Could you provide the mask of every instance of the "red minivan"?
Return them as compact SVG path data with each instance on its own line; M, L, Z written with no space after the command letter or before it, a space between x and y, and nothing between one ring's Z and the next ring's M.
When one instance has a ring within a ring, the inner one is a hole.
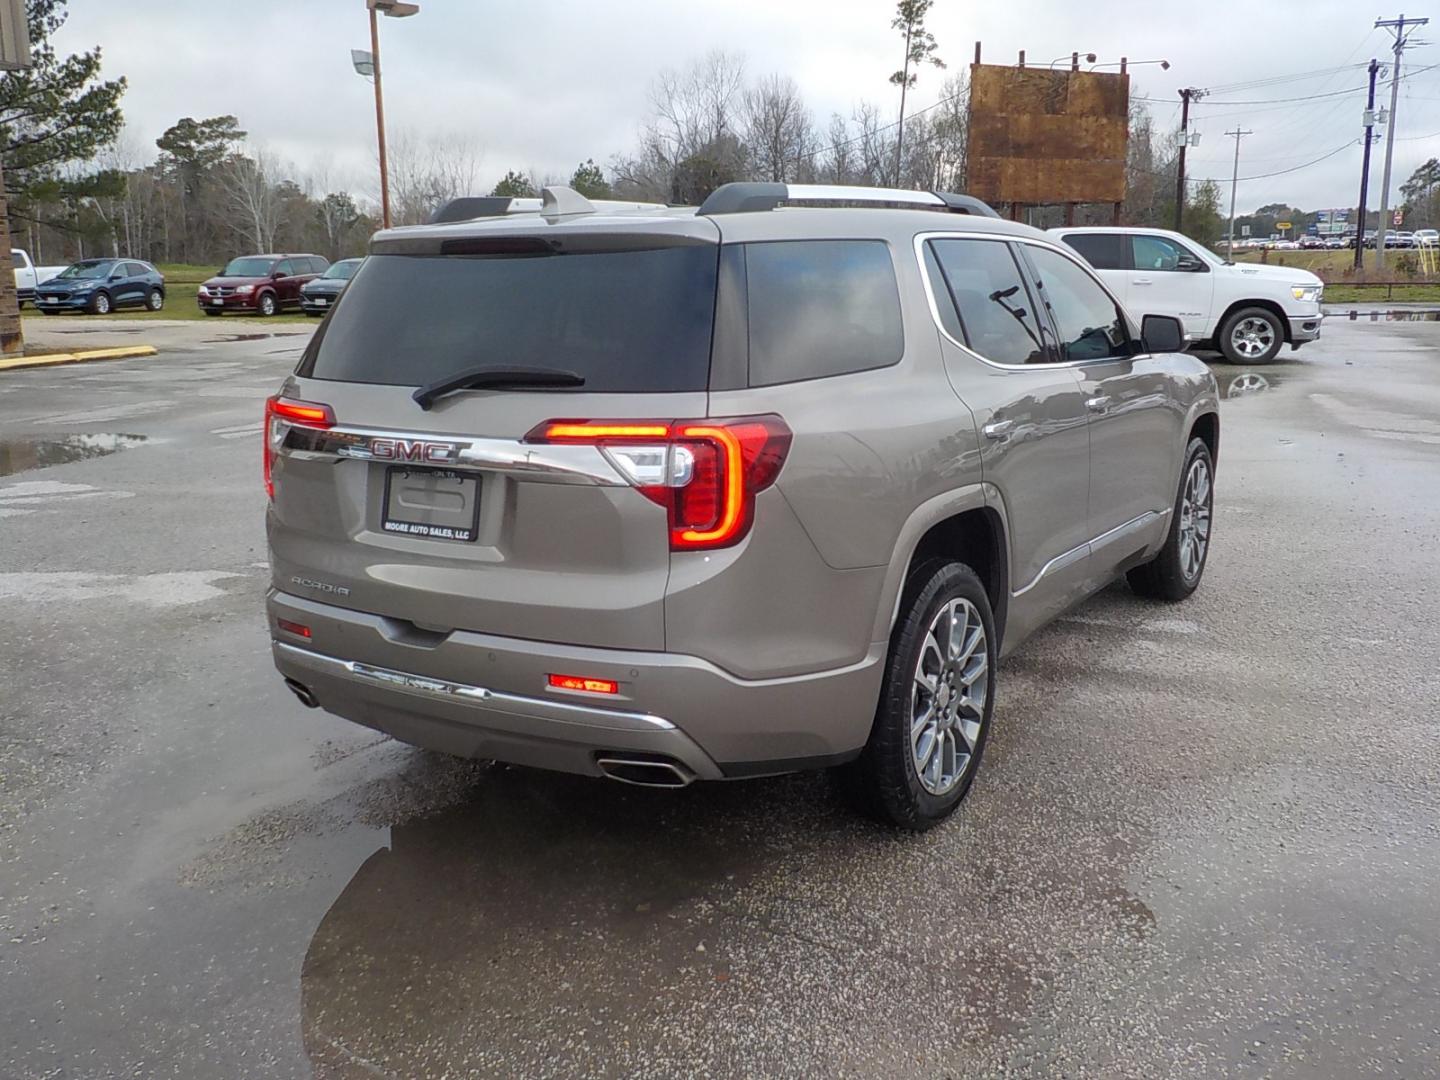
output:
M239 257L231 260L219 273L202 284L197 293L198 306L208 315L218 316L227 311L252 311L264 316L272 315L287 307L299 307L301 286L323 274L331 261L318 255L296 254L266 254Z

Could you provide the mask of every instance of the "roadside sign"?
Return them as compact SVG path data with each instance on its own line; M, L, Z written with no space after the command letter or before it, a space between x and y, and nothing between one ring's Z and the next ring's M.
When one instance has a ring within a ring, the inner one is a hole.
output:
M1276 222L1276 228L1282 231L1292 229L1292 223L1288 221Z
M0 70L18 70L28 68L32 65L25 0L0 0Z
M1395 226L1399 226L1403 224L1403 210L1398 209L1394 212L1393 219L1393 223Z
M1241 235L1247 237L1251 235L1251 226L1248 224L1241 224Z

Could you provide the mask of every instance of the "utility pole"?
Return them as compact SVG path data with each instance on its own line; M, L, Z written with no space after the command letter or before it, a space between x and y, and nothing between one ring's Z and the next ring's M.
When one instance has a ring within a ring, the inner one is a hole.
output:
M1236 193L1238 186L1238 166L1241 137L1252 134L1252 130L1240 130L1237 125L1237 130L1224 133L1228 137L1234 137L1236 141L1235 145L1234 168L1232 175L1232 193L1227 244L1227 261L1233 262L1233 249L1236 209Z
M1378 69L1378 60L1372 59L1368 68L1369 78L1369 85L1366 110L1364 115L1365 129L1363 157L1358 209L1358 219L1354 267L1358 270L1363 269L1364 235L1366 230L1368 178L1373 137L1375 93Z
M1394 135L1396 126L1396 110L1398 102L1398 86L1404 49L1408 38L1407 27L1412 28L1428 24L1429 18L1417 18L1407 19L1402 13L1397 20L1376 20L1375 27L1389 29L1394 36L1394 62L1391 67L1391 100L1389 118L1386 135L1386 148L1380 197L1380 215L1377 232L1376 269L1383 269L1385 257L1385 243L1387 231L1388 199L1391 180Z
M1179 91L1182 101L1182 110L1179 143L1179 153L1174 218L1174 231L1178 232L1182 231L1183 215L1186 191L1186 151L1189 143L1188 124L1189 108L1192 100L1197 101L1204 97L1205 91L1192 88L1186 88Z

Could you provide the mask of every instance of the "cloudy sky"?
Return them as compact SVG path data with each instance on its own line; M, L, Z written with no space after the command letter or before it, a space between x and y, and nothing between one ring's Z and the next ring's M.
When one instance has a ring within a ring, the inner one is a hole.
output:
M799 82L820 123L868 98L892 112L898 104L885 78L897 65L900 44L888 26L892 0L679 0L665 3L606 0L503 3L498 0L422 0L418 17L381 22L387 111L391 135L466 137L480 152L484 187L511 168L566 175L585 157L601 163L632 146L647 113L647 90L658 69L682 65L716 47L743 54L750 74L786 73ZM1309 209L1356 202L1366 61L1389 60L1389 33L1371 26L1380 11L1352 0L1215 0L1202 5L1171 0L1019 0L1013 3L937 0L929 23L950 66L968 64L978 38L988 62L1012 62L1023 47L1031 64L1091 50L1104 62L1166 58L1172 65L1136 68L1132 93L1150 98L1158 129L1178 127L1178 87L1190 85L1214 91L1193 112L1203 142L1191 155L1190 175L1229 179L1233 143L1222 134L1238 125L1256 131L1242 144L1241 178L1305 168L1240 184L1240 209L1283 200ZM189 0L70 0L71 16L58 43L63 50L103 45L106 73L127 75L127 142L141 158L154 155L154 139L179 117L234 113L257 141L300 170L327 169L333 184L374 197L374 117L370 85L351 71L349 49L369 47L365 0L250 0L243 4ZM1408 51L1401 88L1393 189L1424 159L1440 155L1440 65L1440 45ZM916 92L920 106L934 102L942 78L927 69ZM1381 173L1377 153L1371 203Z

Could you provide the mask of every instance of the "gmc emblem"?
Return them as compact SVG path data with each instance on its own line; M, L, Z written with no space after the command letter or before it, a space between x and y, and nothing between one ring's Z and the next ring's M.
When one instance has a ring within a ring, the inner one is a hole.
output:
M433 463L449 463L455 461L456 449L455 444L414 439L372 438L369 445L372 457L376 459Z

